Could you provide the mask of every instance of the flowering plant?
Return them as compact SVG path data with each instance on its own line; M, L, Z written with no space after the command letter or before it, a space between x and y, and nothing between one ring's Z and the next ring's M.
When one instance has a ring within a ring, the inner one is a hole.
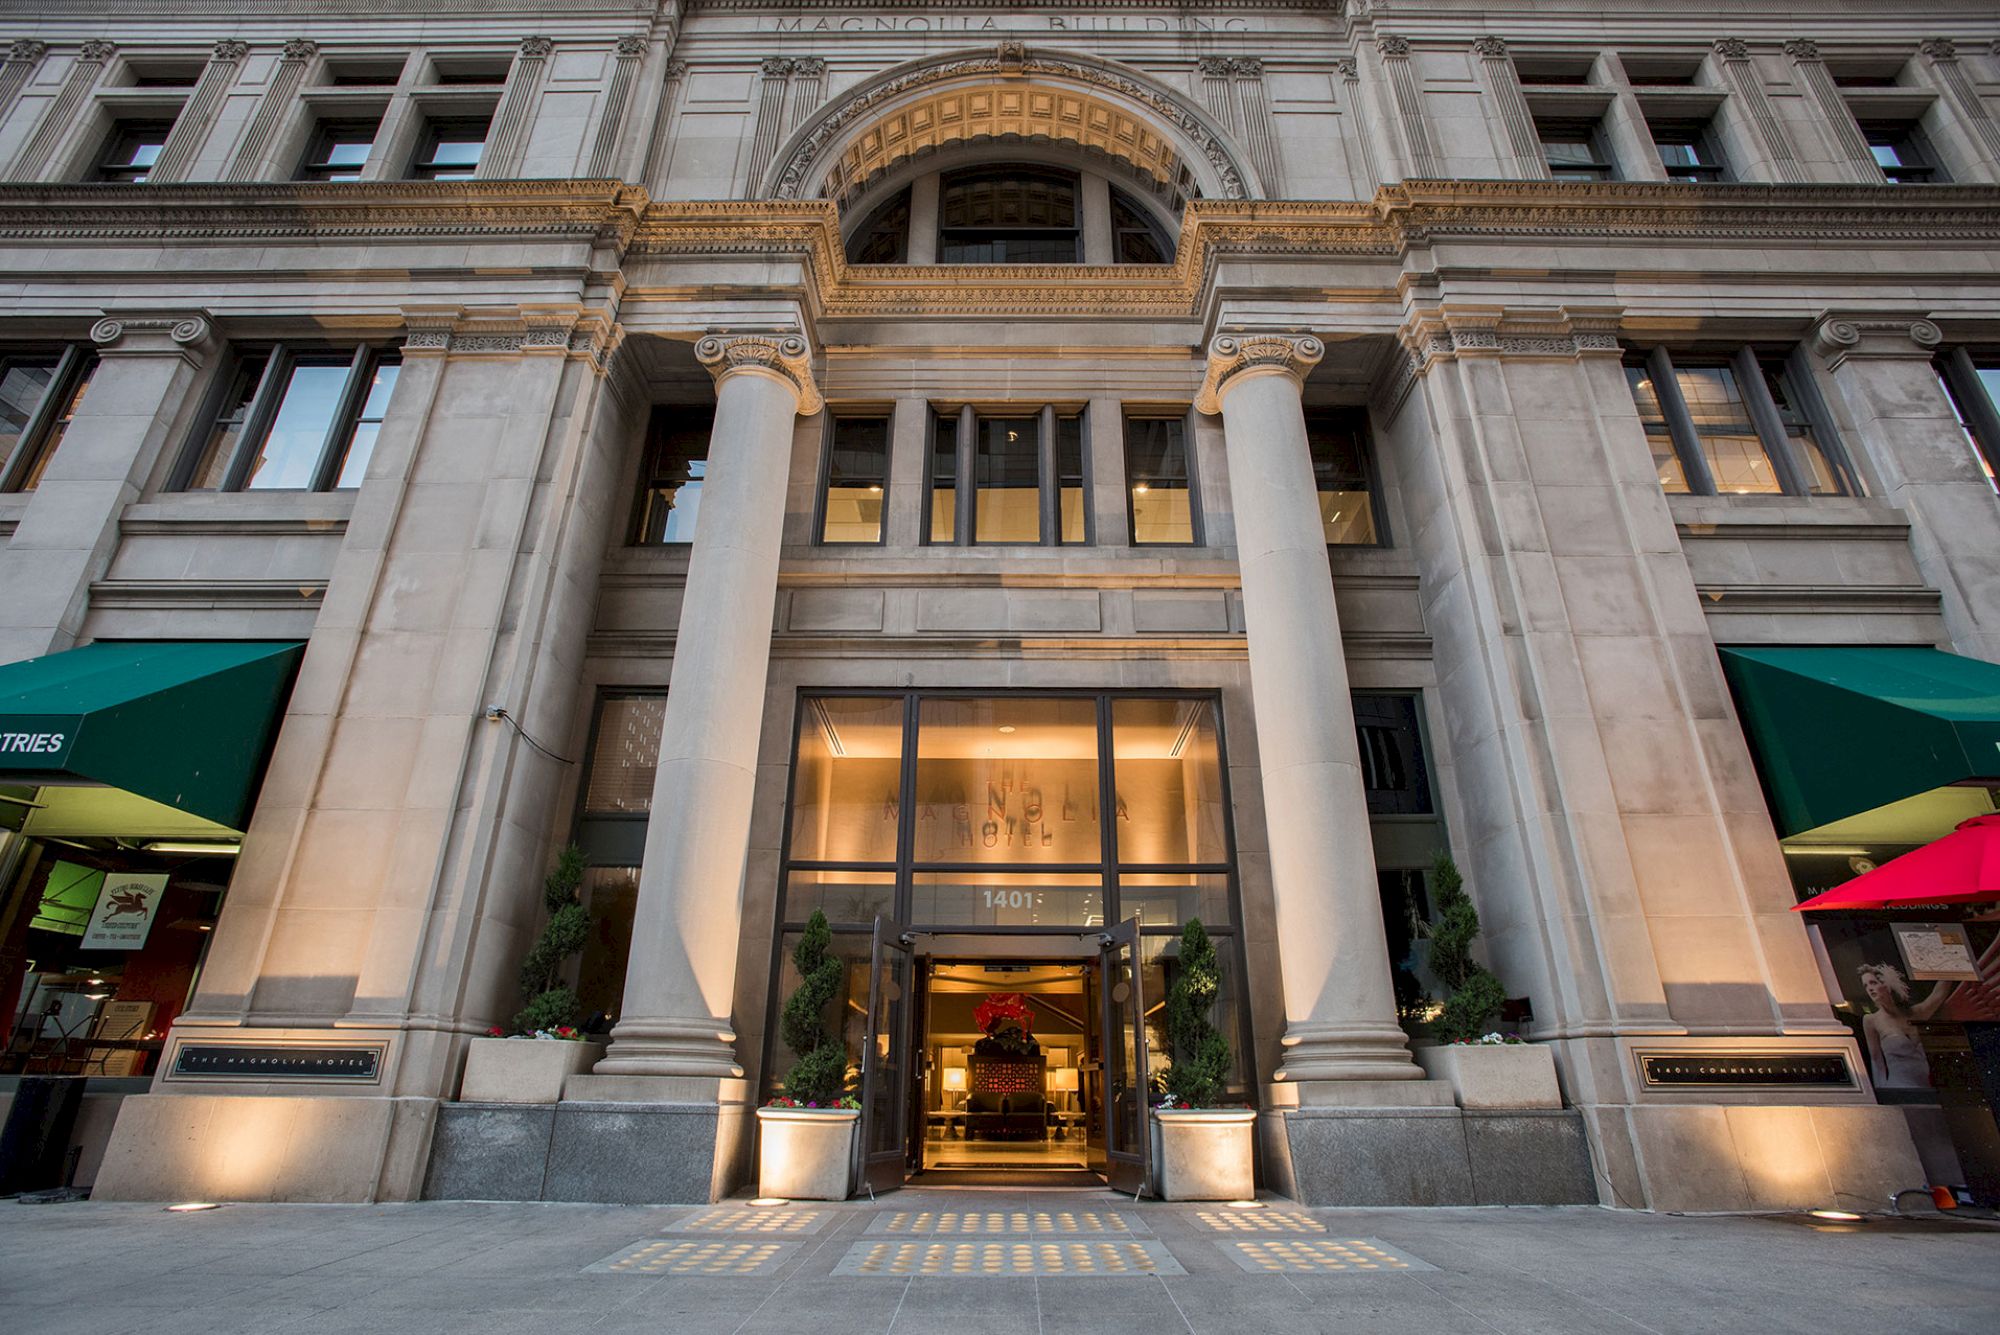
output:
M497 1025L488 1030L488 1037L509 1037L527 1039L569 1041L586 1041L587 1035L575 1027L568 1025L558 1025L550 1028L544 1028L512 1035L508 1035Z
M768 1108L844 1110L858 1110L860 1106L859 1099L853 1096L845 1095L829 1100L823 1104L816 1100L802 1101L783 1094L769 1100L764 1106Z
M1454 1039L1451 1045L1458 1046L1479 1046L1520 1045L1526 1042L1517 1034L1503 1034L1496 1031L1471 1039Z
M992 993L974 1009L973 1018L975 1026L985 1033L992 1034L1004 1027L1018 1027L1025 1035L1032 1032L1034 1016L1023 995L1018 993Z

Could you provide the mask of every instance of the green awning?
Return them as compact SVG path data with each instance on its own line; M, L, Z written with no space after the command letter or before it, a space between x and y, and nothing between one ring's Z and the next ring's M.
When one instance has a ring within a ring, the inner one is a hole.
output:
M102 642L0 667L0 782L51 784L90 783L122 789L241 831L304 646L296 642Z
M1782 838L1947 785L1985 778L2000 785L2000 666L1923 647L1723 648L1720 655L1764 781Z

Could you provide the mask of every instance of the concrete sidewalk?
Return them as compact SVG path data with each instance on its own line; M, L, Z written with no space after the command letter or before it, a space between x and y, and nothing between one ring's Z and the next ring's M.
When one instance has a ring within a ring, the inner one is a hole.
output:
M910 1190L867 1204L648 1208L458 1203L357 1206L240 1205L188 1215L137 1204L0 1205L0 1325L9 1331L229 1335L611 1332L1009 1332L1353 1332L1449 1335L1455 1332L1729 1332L1892 1335L2000 1330L2000 1230L1963 1223L1882 1220L1834 1230L1792 1217L1677 1217L1574 1208L1307 1211L1275 1199L1256 1210L1133 1202L1106 1192L1029 1193Z

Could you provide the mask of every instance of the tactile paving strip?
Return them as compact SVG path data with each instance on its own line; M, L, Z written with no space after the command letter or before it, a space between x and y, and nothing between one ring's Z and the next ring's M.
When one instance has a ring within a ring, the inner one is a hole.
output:
M928 1275L1082 1276L1181 1276L1187 1272L1157 1240L1060 1240L1052 1238L1021 1238L1012 1240L952 1241L865 1241L854 1244L831 1273L836 1276L898 1277Z
M1026 1234L1036 1236L1111 1236L1130 1235L1148 1231L1134 1218L1118 1211L1069 1209L985 1210L897 1210L880 1212L865 1231L869 1234L888 1234L910 1236L952 1236Z
M1394 1271L1429 1271L1437 1268L1373 1239L1342 1240L1300 1237L1226 1241L1218 1244L1242 1269L1254 1273L1384 1273Z
M772 1274L799 1245L758 1239L677 1239L640 1242L584 1268L585 1273L620 1273L654 1275L724 1276L733 1277L765 1275Z
M684 1218L664 1229L662 1233L718 1233L795 1236L816 1232L832 1219L834 1212L825 1210L725 1205L700 1211Z
M1298 1233L1323 1234L1327 1230L1322 1222L1300 1211L1277 1209L1238 1210L1232 1209L1203 1209L1195 1211L1196 1218L1208 1229L1220 1232L1245 1233Z

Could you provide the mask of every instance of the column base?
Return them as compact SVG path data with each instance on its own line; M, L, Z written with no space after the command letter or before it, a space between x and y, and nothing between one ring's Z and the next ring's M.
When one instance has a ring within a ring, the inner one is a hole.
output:
M1423 1081L1426 1076L1409 1051L1407 1037L1398 1025L1376 1023L1289 1023L1283 1040L1284 1058L1275 1078L1280 1083L1337 1082Z
M1457 1106L1453 1088L1446 1080L1415 1079L1278 1081L1265 1085L1264 1107L1276 1109L1311 1107L1340 1108L1429 1108Z
M743 1070L735 1060L734 1034L727 1022L715 1019L636 1018L619 1021L612 1029L610 1051L593 1068L594 1075L725 1080L742 1078Z

